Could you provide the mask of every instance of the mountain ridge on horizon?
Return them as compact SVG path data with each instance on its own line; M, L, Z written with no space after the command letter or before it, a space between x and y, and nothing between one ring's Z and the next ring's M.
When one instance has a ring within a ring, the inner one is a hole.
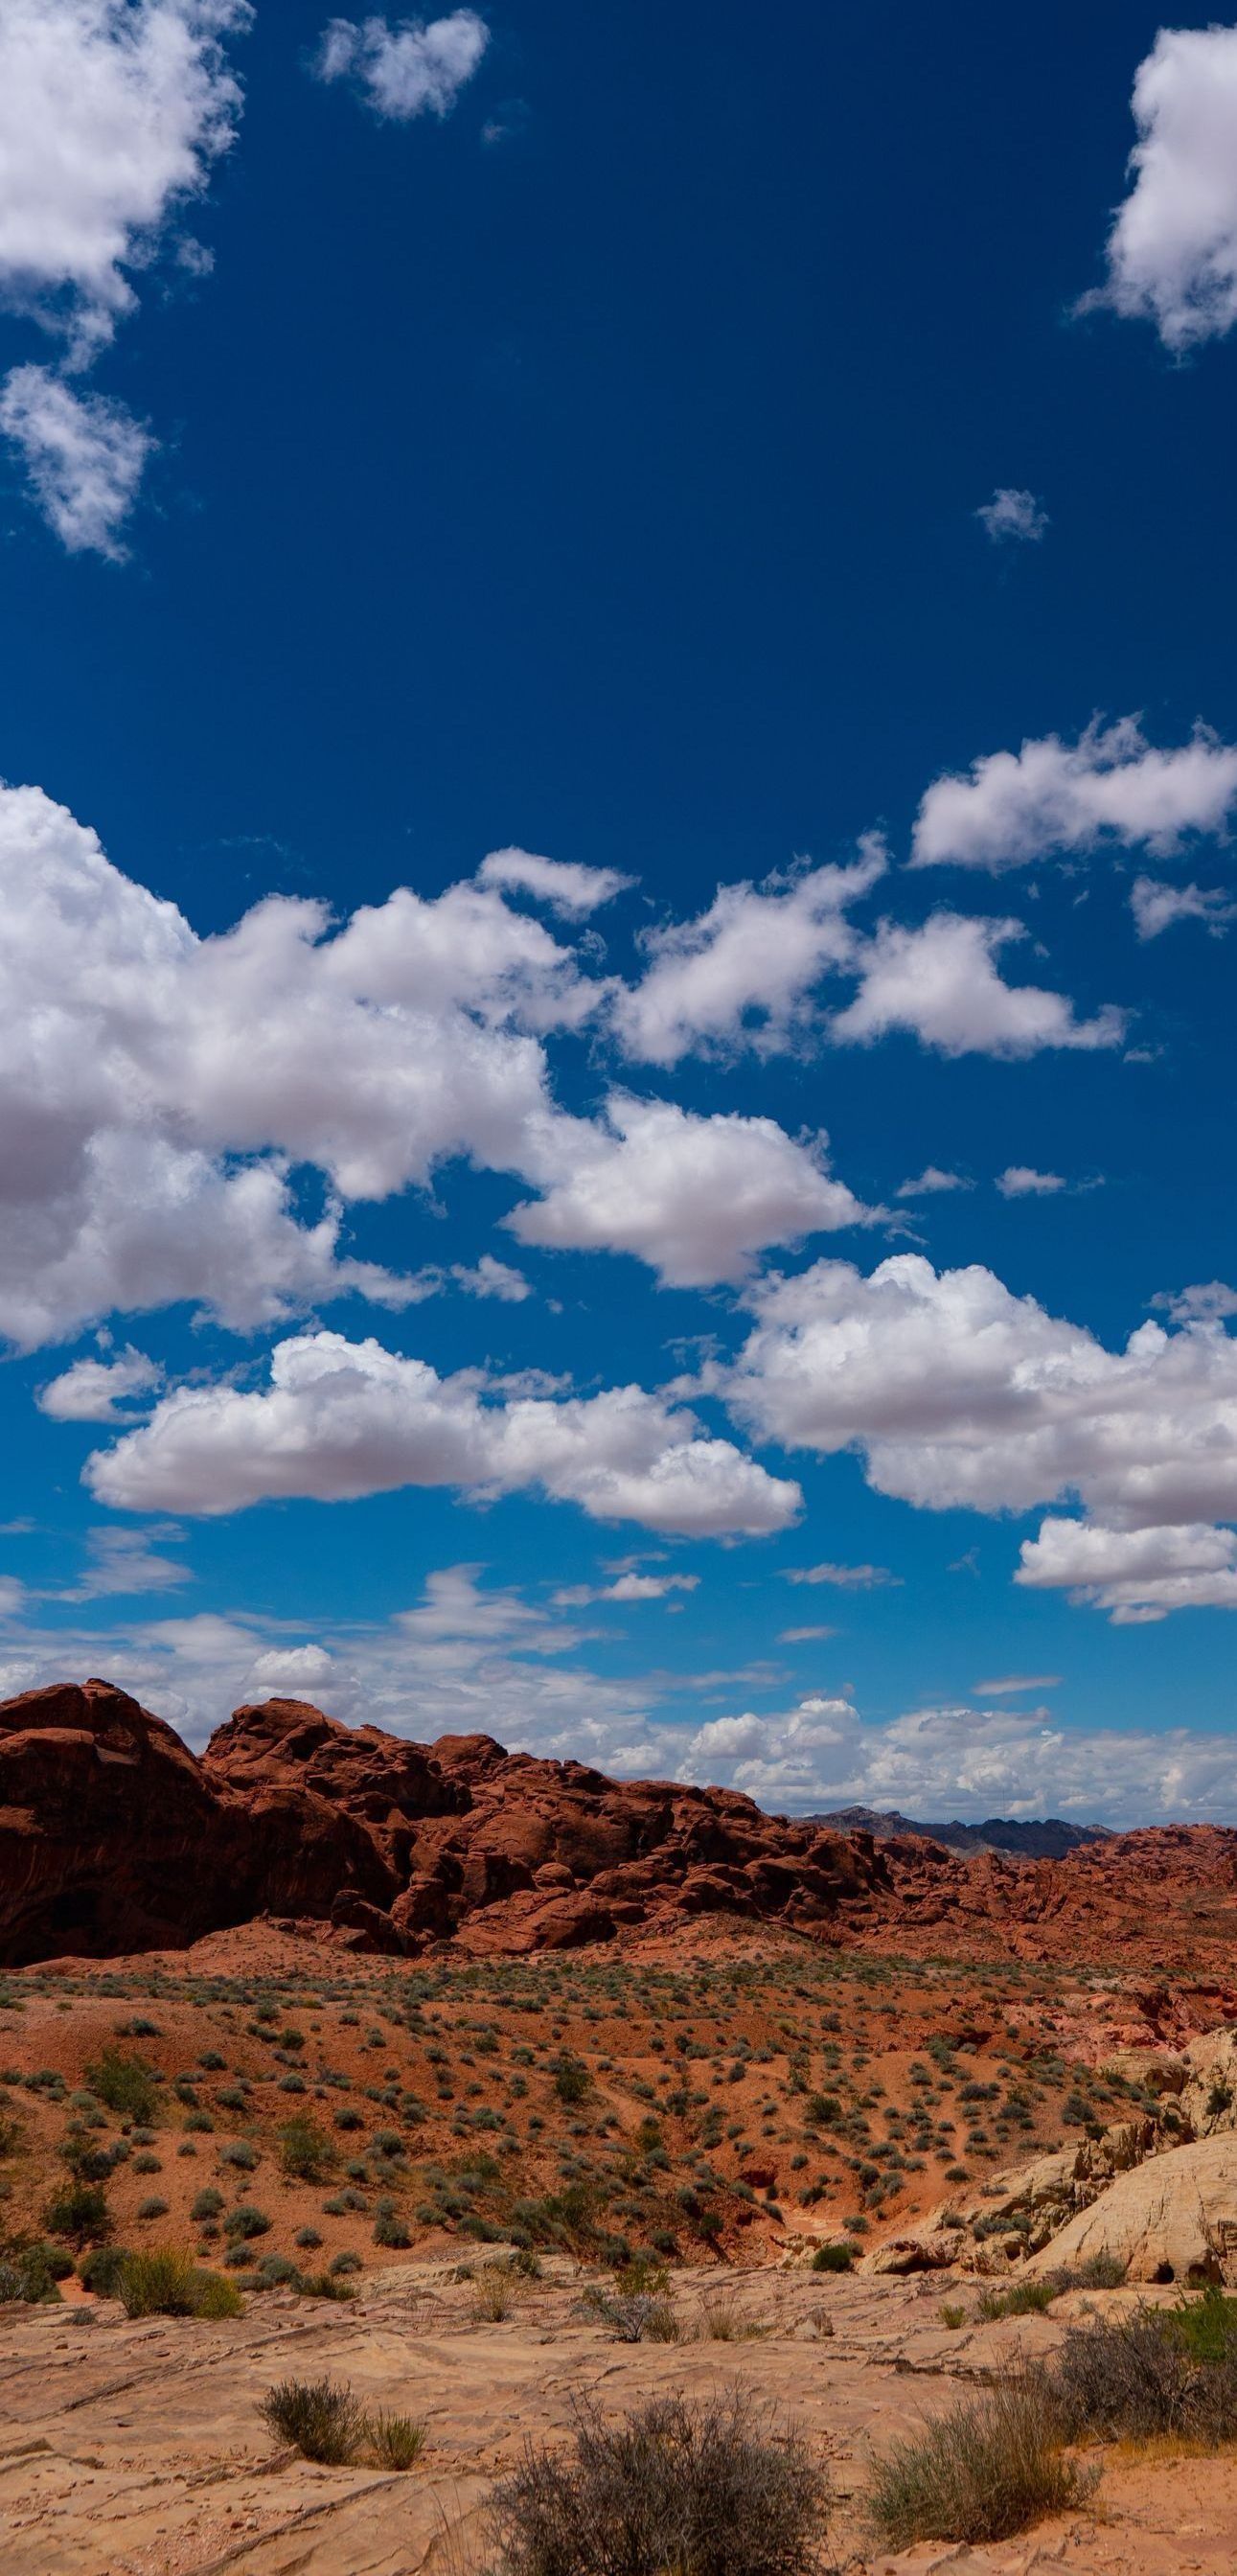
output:
M1057 1817L1021 1820L993 1817L971 1826L956 1818L948 1822L915 1820L895 1809L881 1810L868 1805L855 1804L828 1811L815 1811L799 1820L833 1830L870 1832L879 1840L898 1840L913 1836L927 1838L958 1852L998 1851L1032 1859L1061 1858L1073 1850L1113 1838L1114 1829L1095 1824L1078 1825Z

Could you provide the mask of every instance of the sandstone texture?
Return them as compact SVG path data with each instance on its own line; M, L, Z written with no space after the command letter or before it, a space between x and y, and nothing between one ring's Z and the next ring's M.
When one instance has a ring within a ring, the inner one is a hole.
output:
M1170 2149L1117 2178L1092 2204L1072 2219L1054 2238L1048 2251L1035 2257L1031 2268L1072 2267L1103 2254L1123 2263L1130 2283L1178 2282L1188 2285L1237 2281L1237 2136L1232 2131Z

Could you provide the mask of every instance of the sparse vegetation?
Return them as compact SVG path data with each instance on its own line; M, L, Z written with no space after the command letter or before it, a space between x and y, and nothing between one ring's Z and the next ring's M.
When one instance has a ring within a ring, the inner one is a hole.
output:
M276 2441L293 2446L304 2458L325 2465L343 2465L354 2459L367 2434L366 2414L347 2383L340 2385L325 2377L317 2381L285 2380L270 2388L258 2409Z
M133 2318L155 2315L219 2318L243 2314L243 2300L235 2287L220 2275L196 2266L188 2256L176 2249L153 2249L128 2255L121 2265L115 2286L127 2314Z
M880 2543L899 2551L924 2540L974 2544L1008 2539L1050 2513L1070 2510L1086 2493L1086 2475L1065 2455L1063 2427L1055 2396L1043 2374L1027 2371L998 2382L980 2397L958 2400L927 2422L921 2431L895 2441L872 2465L865 2498L868 2516Z
M805 2576L818 2565L830 2503L829 2481L800 2436L757 2413L741 2391L691 2404L679 2399L656 2399L617 2424L605 2424L590 2408L578 2408L571 2447L528 2446L518 2469L498 2487L491 2512L491 2532L505 2576L647 2576Z
M370 2441L378 2463L388 2469L401 2472L409 2470L420 2456L426 2441L426 2425L403 2415L379 2410L370 2419L368 2428Z

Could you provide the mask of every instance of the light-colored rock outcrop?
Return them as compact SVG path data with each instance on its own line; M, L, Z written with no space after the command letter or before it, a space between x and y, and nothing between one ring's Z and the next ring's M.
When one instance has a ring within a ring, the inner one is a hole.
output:
M1051 2244L1032 2259L1033 2272L1083 2265L1096 2256L1111 2256L1125 2265L1130 2282L1237 2282L1237 2135L1231 2131L1163 2152L1121 2176L1052 2238Z

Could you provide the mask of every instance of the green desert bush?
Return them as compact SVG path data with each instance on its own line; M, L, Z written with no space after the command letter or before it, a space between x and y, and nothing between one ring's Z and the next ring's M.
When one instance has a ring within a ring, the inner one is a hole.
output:
M356 2457L367 2432L366 2414L347 2383L340 2385L326 2377L317 2381L284 2380L270 2389L258 2408L274 2439L292 2445L304 2458L325 2465L344 2465Z
M843 2241L820 2244L813 2253L811 2267L816 2272L846 2273L854 2267L855 2249L851 2243Z
M882 2546L899 2551L925 2540L973 2544L1007 2540L1047 2514L1071 2510L1086 2493L1086 2478L1065 2455L1062 2424L1054 2393L1043 2373L1027 2372L997 2382L980 2397L958 2400L915 2432L892 2443L871 2467L865 2497L868 2517Z
M379 2410L370 2419L368 2429L371 2444L379 2464L387 2469L402 2472L410 2469L422 2452L426 2437L426 2425L400 2414Z
M307 2114L297 2114L283 2129L280 2139L280 2160L284 2172L292 2178L315 2183L322 2179L331 2162L331 2148L326 2134L315 2120Z
M676 2397L652 2400L615 2425L581 2404L569 2448L527 2445L519 2466L497 2489L491 2511L491 2535L505 2576L699 2576L805 2576L817 2567L831 2500L827 2478L799 2435L759 2414L738 2390L690 2403Z
M86 2067L86 2076L91 2090L113 2114L145 2127L154 2119L157 2108L157 2090L155 2078L143 2062L109 2045L103 2051L98 2061Z
M1218 2443L1237 2435L1237 2303L1215 2288L1196 2301L1183 2301L1168 2310L1142 2306L1124 2316L1073 2327L1067 2333L1054 2363L1054 2387L1062 2418L1071 2434L1137 2438L1170 2433Z
M77 2265L77 2273L85 2288L96 2295L108 2297L117 2295L121 2270L130 2257L124 2248L108 2245L95 2247L81 2256Z
M234 2286L220 2276L196 2266L188 2255L173 2247L130 2254L121 2267L116 2287L127 2314L134 2318L152 2315L193 2316L203 2319L243 2314L243 2302Z
M52 2195L44 2209L44 2224L52 2235L65 2238L80 2249L91 2242L103 2243L110 2233L112 2221L105 2190L99 2185L75 2182L68 2188Z

